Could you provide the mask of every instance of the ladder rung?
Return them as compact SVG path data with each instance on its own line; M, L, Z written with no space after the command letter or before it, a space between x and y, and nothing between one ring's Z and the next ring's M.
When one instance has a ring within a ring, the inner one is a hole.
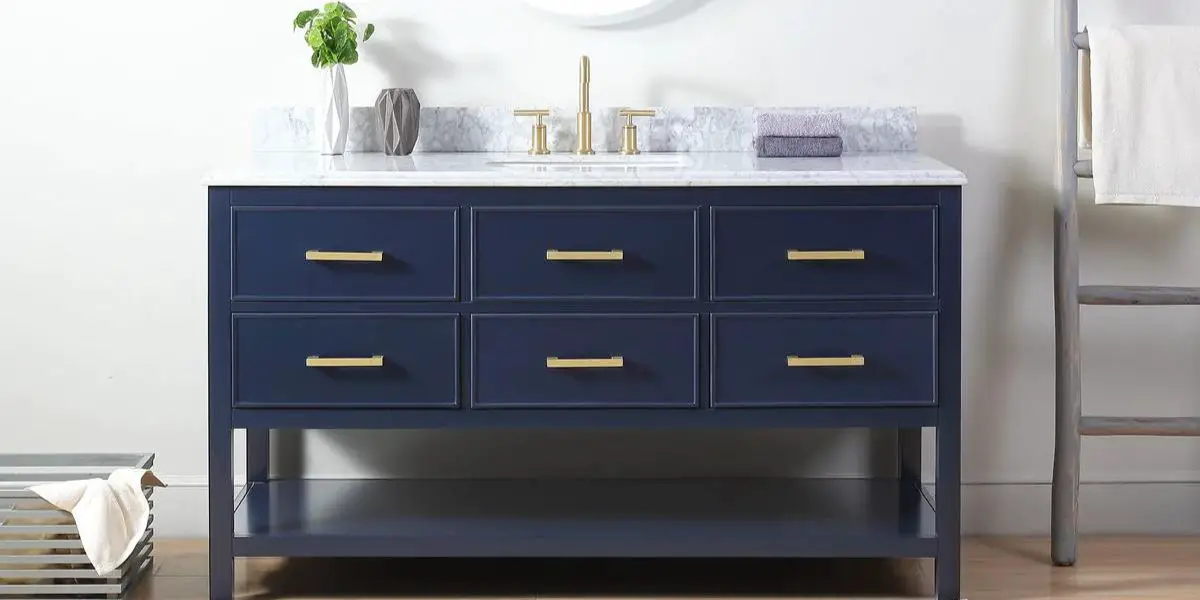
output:
M1074 163L1074 171L1077 177L1088 179L1092 179L1094 177L1093 160L1081 160Z
M1160 436L1183 437L1200 437L1200 418L1192 417L1160 417L1156 418L1144 417L1082 417L1080 428L1081 435L1090 436Z
M1200 305L1200 288L1182 287L1128 286L1080 286L1078 295L1080 304L1089 305L1146 305L1169 306Z

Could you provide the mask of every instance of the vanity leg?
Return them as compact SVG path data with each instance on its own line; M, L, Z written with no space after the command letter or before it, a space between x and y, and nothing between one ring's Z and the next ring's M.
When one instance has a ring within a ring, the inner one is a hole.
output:
M230 206L232 195L228 190L211 189L209 200L209 238L208 393L208 430L209 450L208 483L209 530L208 551L209 598L213 600L233 600L235 579L233 543L234 525L233 449L232 355L230 299L229 252L231 247Z
M900 514L909 515L919 514L926 503L922 485L922 428L902 428L897 430L895 454L897 461L897 474L900 483L899 500ZM913 521L905 524L905 531L915 536L920 534L921 523Z
M269 481L271 476L270 465L270 429L247 429L246 434L246 463L247 485L262 484L255 494L249 496L246 501L248 505L247 524L251 531L257 531L266 526L269 520L270 508L270 500L269 487L264 487Z
M217 403L211 408L209 438L210 447L209 482L209 599L214 600L232 600L234 589L233 525L233 510L234 492L232 474L232 430L230 426L229 407Z
M267 482L270 478L270 429L248 429L246 433L246 468L248 482Z
M941 196L946 201L938 206L941 253L938 288L946 292L941 299L941 310L938 316L937 345L939 354L937 387L936 484L934 496L937 548L935 575L938 600L961 600L961 486L962 404L961 351L962 340L961 305L961 280L962 264L961 247L962 227L961 192L956 190Z
M938 600L960 600L961 539L960 510L961 495L960 488L961 481L960 466L961 432L958 420L958 404L956 399L938 408L947 426L939 427L937 435L935 505L936 513L937 552L935 575ZM953 418L944 418L948 413L953 413Z
M899 476L902 481L920 487L922 478L922 428L903 428L898 430L898 450Z

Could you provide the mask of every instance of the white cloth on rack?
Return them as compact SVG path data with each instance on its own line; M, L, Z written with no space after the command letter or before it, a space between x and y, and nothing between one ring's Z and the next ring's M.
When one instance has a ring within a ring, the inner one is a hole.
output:
M163 483L152 473L146 470L128 468L115 470L107 479L74 480L31 486L30 490L57 508L72 513L86 555L99 575L104 576L118 570L135 549L148 528L151 511L143 486L165 487Z
M1116 28L1090 28L1093 129L1093 169L1097 204L1132 204L1200 207L1200 28L1172 26L1129 26Z

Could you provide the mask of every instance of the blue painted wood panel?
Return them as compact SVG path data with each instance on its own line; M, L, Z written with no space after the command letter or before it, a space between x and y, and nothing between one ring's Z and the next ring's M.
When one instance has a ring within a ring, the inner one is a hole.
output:
M937 215L935 207L754 208L713 208L712 229L713 296L719 300L932 298L936 295ZM805 252L864 250L864 260L794 261L788 259L789 250Z
M233 295L238 300L457 300L458 234L456 209L395 207L396 208L235 208L233 214ZM383 252L383 262L315 262L305 259L308 250L339 252Z
M236 515L236 541L240 555L341 556L533 557L804 557L812 556L865 557L896 556L925 557L935 556L934 512L915 485L888 479L690 479L646 480L279 480L251 486Z
M932 313L898 314L716 315L712 317L713 366L712 371L712 401L715 407L758 406L890 406L927 405L936 403L936 316ZM857 355L863 358L863 366L789 366L787 358L818 359L851 357Z
M521 407L693 407L699 403L698 315L473 315L471 327L473 406L478 408ZM548 357L572 360L621 358L624 365L618 368L548 368Z
M234 388L233 403L239 407L308 407L331 408L383 407L455 407L458 403L459 378L458 371L458 315L330 315L312 314L308 315L235 315L233 323ZM382 367L318 368L306 366L307 357L336 358L374 357L383 356Z
M605 207L601 208L473 209L473 297L484 299L607 299L626 298L657 299L695 299L697 295L698 237L698 215L695 209ZM623 258L615 261L550 261L546 255L548 250L575 252L621 250Z
M825 407L740 407L736 410L666 410L655 408L572 407L567 410L548 410L543 407L465 410L424 409L356 408L352 410L331 410L318 407L281 410L234 409L232 420L236 428L325 429L555 429L563 430L638 429L673 430L781 428L823 429L838 428L917 428L938 426L937 407L930 405L896 407L880 406L844 405Z

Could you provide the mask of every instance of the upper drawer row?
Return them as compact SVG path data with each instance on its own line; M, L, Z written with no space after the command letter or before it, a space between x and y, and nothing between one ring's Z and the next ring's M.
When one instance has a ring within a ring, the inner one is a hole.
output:
M453 301L459 300L459 209L450 208L236 208L233 214L233 297L237 300ZM698 210L687 208L598 208L472 209L469 271L473 298L504 300L628 299L695 299L699 298L701 229ZM934 207L817 207L811 208L712 208L710 275L713 300L858 299L931 298L936 295L937 227Z

